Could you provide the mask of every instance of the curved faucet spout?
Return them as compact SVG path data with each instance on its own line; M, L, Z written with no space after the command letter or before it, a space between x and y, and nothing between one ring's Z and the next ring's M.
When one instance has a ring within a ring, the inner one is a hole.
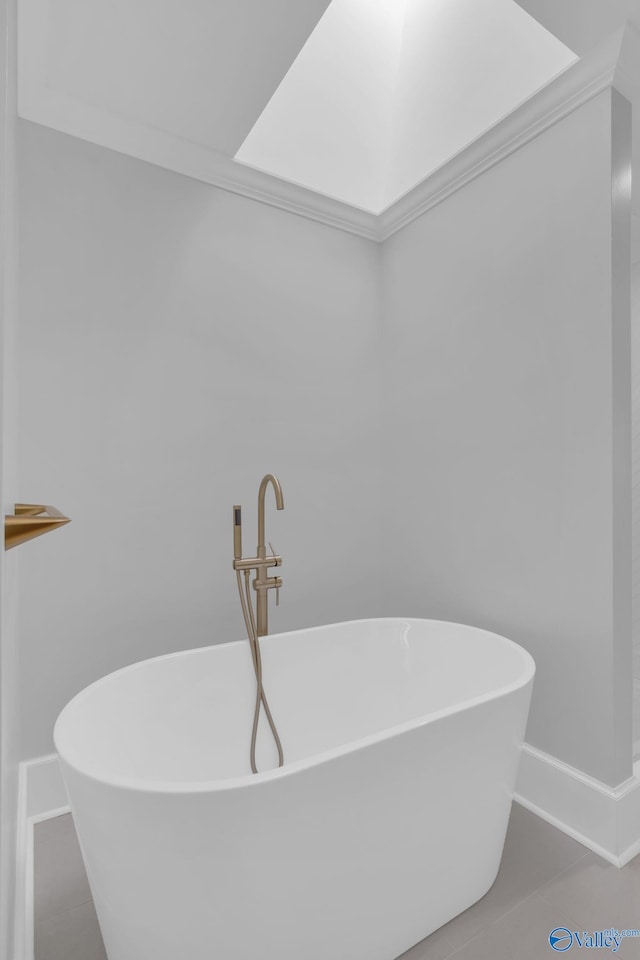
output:
M276 501L276 506L278 510L284 509L284 502L282 490L280 483L276 477L272 474L268 474L263 477L260 485L258 497L258 536L257 557L266 557L265 532L265 498L267 486L271 483L273 487Z

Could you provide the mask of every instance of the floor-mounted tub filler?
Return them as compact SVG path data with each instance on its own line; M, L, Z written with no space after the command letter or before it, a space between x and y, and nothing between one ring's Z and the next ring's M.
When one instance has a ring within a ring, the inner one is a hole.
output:
M493 883L500 862L535 669L531 656L512 641L482 630L447 622L398 618L350 622L264 637L262 655L270 701L284 743L285 766L278 769L275 743L261 727L257 747L258 775L251 774L248 753L255 686L249 645L242 641L168 655L130 666L98 681L76 696L63 710L54 729L56 743L109 960L392 960L480 898Z

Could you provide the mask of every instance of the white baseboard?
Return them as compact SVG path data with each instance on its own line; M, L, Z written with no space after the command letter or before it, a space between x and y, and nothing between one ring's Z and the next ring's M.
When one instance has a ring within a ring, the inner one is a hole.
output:
M616 866L622 867L640 852L640 760L635 764L633 776L614 789L528 744L523 744L515 800L545 820ZM33 833L35 823L69 812L68 801L56 754L25 761L20 766L17 853L16 943L15 960L33 960L34 908L33 867Z
M57 814L51 812L63 807L68 808L68 800L60 769L57 754L51 754L23 762L21 766L25 773L27 807L26 814L28 818L35 818L35 822L41 819L46 819Z
M524 743L521 755L515 800L545 820L616 866L622 867L640 852L640 762L635 764L632 777L616 787L611 787L593 778L534 747Z
M19 771L16 879L16 899L14 960L34 960L34 894L33 849L34 825L40 821L64 814L69 812L68 800L60 771L57 755L52 754L21 763Z

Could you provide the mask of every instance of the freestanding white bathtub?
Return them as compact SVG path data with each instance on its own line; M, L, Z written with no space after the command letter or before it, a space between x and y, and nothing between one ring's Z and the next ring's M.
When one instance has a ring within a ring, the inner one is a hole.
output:
M283 741L286 767L272 770L276 750L262 729L256 776L249 772L249 746L255 685L248 642L236 642L169 655L130 666L98 681L73 698L58 718L54 735L109 960L392 960L480 898L492 886L500 862L535 669L529 653L505 638L468 626L429 620L385 619L350 622L266 637L262 642L265 689Z

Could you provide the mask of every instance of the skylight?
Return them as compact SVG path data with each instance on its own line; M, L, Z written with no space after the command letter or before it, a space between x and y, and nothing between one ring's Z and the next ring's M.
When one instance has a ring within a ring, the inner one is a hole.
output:
M380 213L578 59L573 53L512 0L333 0L236 155L235 160L373 213Z

